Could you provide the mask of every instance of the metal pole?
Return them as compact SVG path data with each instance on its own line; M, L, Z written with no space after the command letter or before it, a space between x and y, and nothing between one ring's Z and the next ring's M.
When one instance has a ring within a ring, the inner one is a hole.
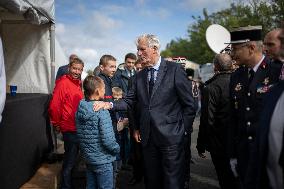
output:
M51 67L51 92L54 88L55 82L55 24L53 23L51 23L50 30L50 51Z
M51 69L51 94L53 90L55 85L55 25L56 24L52 23L50 25L50 51ZM58 145L57 144L57 134L53 127L51 125L51 130L52 136L54 147L54 153L57 154Z

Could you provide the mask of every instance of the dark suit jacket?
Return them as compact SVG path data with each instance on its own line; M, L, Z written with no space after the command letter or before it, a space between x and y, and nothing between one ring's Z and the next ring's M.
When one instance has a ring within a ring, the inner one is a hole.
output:
M114 102L114 110L124 110L128 107L131 109L136 106L135 126L139 126L140 133L143 146L146 146L150 136L155 145L164 146L182 143L186 130L188 133L191 129L195 115L194 100L192 94L192 84L187 78L184 69L178 64L172 62L168 62L162 59L156 80L153 89L152 95L149 97L148 88L149 83L148 78L148 70L146 69L139 72L134 76L132 86L125 98L122 101Z
M253 153L252 157L249 163L248 174L247 178L248 178L246 185L246 189L267 189L269 188L267 172L266 171L266 167L268 151L268 136L271 118L273 114L274 109L277 103L279 98L284 90L284 81L280 81L279 83L272 88L265 100L265 104L262 113L260 117L260 124L257 131L257 135L256 142L254 146ZM279 164L283 167L283 159L280 158ZM282 148L282 152L281 157L283 157L283 145Z

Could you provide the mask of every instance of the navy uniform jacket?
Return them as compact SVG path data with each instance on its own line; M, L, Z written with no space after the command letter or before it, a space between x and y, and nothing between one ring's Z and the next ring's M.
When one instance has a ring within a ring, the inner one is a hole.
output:
M268 154L268 137L270 125L271 118L273 114L276 105L280 97L284 90L284 81L280 81L277 85L274 86L268 94L265 100L265 105L260 117L260 123L259 127L257 131L256 141L254 145L252 157L250 160L250 165L248 169L248 179L246 185L246 189L268 189L269 187L268 177L267 175L266 166ZM282 150L280 158L279 163L284 171L284 158L283 160L284 154L284 139L282 142Z
M281 69L282 64L277 64L273 62L270 62L268 58L265 58L254 75L253 79L249 85L248 71L247 67L242 66L235 71L231 76L230 89L230 98L232 110L232 115L231 122L233 125L230 132L231 150L229 153L231 158L237 158L238 162L238 170L240 177L241 181L244 182L248 165L248 162L251 155L253 143L255 141L256 131L259 124L258 119L263 108L263 100L267 93L275 83L279 82L279 76Z
M134 76L132 85L127 95L123 100L114 102L113 110L124 110L128 107L132 108L132 107L136 106L136 116L134 118L135 126L139 126L140 133L143 146L146 146L150 136L156 146L165 146L177 144L181 144L184 138L185 132L190 132L196 112L192 91L192 84L187 78L185 71L180 65L172 62L168 62L162 59L159 69L156 81L155 82L151 96L149 96L148 90L149 86L148 75L148 69L145 69L139 72Z

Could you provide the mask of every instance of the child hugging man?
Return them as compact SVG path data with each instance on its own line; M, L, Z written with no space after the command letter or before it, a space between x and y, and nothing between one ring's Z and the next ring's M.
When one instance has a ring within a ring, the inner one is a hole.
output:
M85 78L83 84L85 99L81 100L78 109L76 113L76 120L77 134L81 151L87 165L87 169L86 173L87 179L87 189L101 188L110 189L114 189L113 182L113 167L112 163L119 152L120 148L116 141L114 134L111 117L107 110L93 111L93 102L104 99L105 91L105 85L102 79L98 77L90 75Z

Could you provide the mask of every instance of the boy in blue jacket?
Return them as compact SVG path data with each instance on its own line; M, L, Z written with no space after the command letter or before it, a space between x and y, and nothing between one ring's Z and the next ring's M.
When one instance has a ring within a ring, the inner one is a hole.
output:
M119 152L120 147L117 143L115 138L110 115L107 110L102 110L95 112L93 109L93 105L94 101L103 99L105 92L105 85L102 79L98 77L94 76L87 76L83 83L85 99L81 100L76 114L76 121L77 133L81 151L87 165L87 173L86 171L87 179L87 189L101 188L110 189L114 189L113 174L113 168L112 163L115 159L115 157Z

